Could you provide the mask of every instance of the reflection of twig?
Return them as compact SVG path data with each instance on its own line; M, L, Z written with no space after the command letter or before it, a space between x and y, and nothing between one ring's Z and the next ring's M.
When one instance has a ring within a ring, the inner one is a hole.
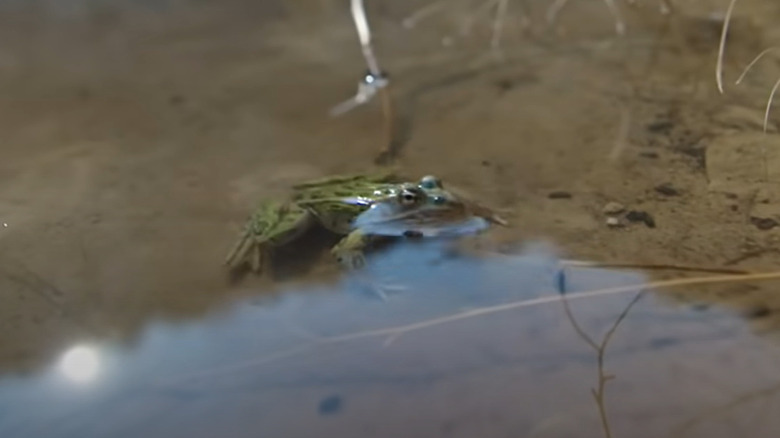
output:
M557 294L491 306L477 308L405 325L372 330L360 331L337 336L325 337L318 341L310 344L281 351L268 356L219 369L214 369L183 376L179 376L176 380L186 380L198 378L212 378L231 371L249 368L270 363L283 358L287 358L300 354L314 347L326 344L335 344L363 339L376 338L390 338L394 341L402 336L412 332L470 318L503 312L511 310L558 302L562 300L562 296ZM717 283L753 281L780 279L780 271L774 272L715 276L665 280L639 284L571 293L566 294L567 300L592 298L634 291L640 292L656 288Z
M604 432L606 438L611 438L612 436L605 405L605 386L608 381L614 379L615 376L606 374L604 370L604 362L606 349L610 340L618 327L628 314L630 310L641 297L644 292L640 290L617 318L612 326L606 333L600 343L596 343L581 327L576 321L572 312L565 294L561 294L563 306L567 316L578 335L597 353L598 375L598 383L597 388L592 388L592 394L597 404L602 425Z
M560 264L564 267L572 267L607 268L620 268L650 270L671 270L676 271L699 272L723 274L739 274L744 275L753 273L750 271L737 269L723 268L714 268L668 264L655 264L604 262L597 262L570 260L562 260Z

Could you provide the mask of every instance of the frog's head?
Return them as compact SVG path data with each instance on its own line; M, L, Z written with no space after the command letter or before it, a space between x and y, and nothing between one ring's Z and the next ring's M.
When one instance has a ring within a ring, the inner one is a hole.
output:
M391 236L415 235L425 237L448 235L472 234L483 230L489 226L489 220L474 214L465 200L449 191L444 189L441 180L428 174L417 183L401 183L394 191L383 197L375 200L369 208L354 220L353 227L359 229L368 234Z

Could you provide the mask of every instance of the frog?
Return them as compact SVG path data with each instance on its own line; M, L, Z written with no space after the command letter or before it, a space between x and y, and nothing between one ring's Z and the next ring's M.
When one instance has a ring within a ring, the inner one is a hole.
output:
M353 222L353 226L363 234L375 236L437 237L453 237L479 233L494 224L508 226L508 222L493 210L450 189L445 190L440 179L432 175L426 175L416 185L409 183L400 184L397 193L376 197L367 210L358 215Z
M301 183L292 186L293 194L288 201L262 201L250 216L239 239L226 257L225 263L233 270L248 263L252 272L261 273L268 250L290 244L317 224L334 233L344 236L331 250L331 254L341 266L349 270L360 269L365 263L364 248L377 239L393 237L425 237L444 234L449 230L478 232L491 223L505 223L489 210L476 208L445 188L439 178L428 174L415 183L400 178L395 170L381 172L330 177Z

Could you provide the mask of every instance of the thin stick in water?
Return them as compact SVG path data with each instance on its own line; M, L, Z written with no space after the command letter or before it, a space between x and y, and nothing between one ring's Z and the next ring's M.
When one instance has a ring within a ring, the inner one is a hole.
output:
M764 50L758 55L750 62L736 81L734 84L739 85L750 70L760 59L769 53L773 51L780 51L780 47L771 47Z
M725 50L725 46L730 22L733 10L737 0L731 0L725 16L721 34L716 67L716 80L719 92L722 94L724 92L723 87L723 58Z
M371 42L371 33L364 6L363 0L351 0L351 10L357 31L362 50L369 70L373 75L377 77L381 75L378 62L374 54Z

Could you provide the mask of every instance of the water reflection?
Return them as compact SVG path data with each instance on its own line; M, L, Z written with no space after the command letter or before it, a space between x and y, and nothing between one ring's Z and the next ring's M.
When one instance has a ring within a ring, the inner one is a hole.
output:
M420 242L388 248L371 259L369 272L374 278L399 280L408 287L382 301L360 292L349 279L335 286L284 287L276 301L257 304L247 300L202 320L175 324L160 322L149 325L133 348L97 342L74 345L47 371L24 378L6 376L0 382L0 437L132 437L378 436L559 436L600 437L607 422L611 436L651 437L668 436L673 430L690 437L727 437L736 427L748 428L754 436L767 436L780 422L769 415L760 426L745 415L711 415L715 412L739 412L774 398L779 354L772 342L754 336L743 321L722 310L695 311L646 294L637 302L636 285L646 280L642 274L594 269L569 270L566 277L570 300L564 306L557 291L558 260L548 247L532 246L516 256L458 257L437 243ZM76 385L60 383L64 374Z
M100 369L100 359L96 348L88 345L77 345L66 352L60 361L59 368L63 376L75 383L88 383L93 381L98 377Z

